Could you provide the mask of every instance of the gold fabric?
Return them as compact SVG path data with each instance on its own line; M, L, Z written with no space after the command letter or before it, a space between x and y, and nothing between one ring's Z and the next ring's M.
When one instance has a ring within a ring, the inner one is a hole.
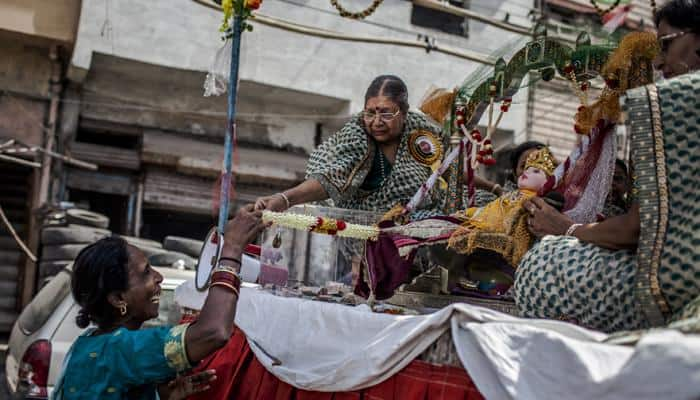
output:
M581 107L575 116L575 125L579 127L579 132L588 135L600 119L615 122L619 120L621 115L620 98L628 89L645 85L653 82L653 72L652 63L659 50L656 35L652 32L633 32L626 35L621 41L617 48L609 57L601 72L601 76L606 80L606 85L598 100L589 106Z
M185 334L190 324L185 324L177 325L171 328L166 339L164 349L164 354L169 366L174 370L178 372L182 372L192 368L187 355L185 340Z
M447 246L463 254L469 254L478 248L493 251L502 255L511 266L517 266L520 260L528 250L534 239L528 230L527 223L528 215L523 206L523 201L537 195L534 191L526 190L517 190L502 196L482 208L470 208L453 216L466 221L450 237Z

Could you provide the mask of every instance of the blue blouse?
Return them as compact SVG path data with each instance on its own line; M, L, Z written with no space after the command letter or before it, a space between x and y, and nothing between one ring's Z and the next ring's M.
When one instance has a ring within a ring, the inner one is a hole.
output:
M111 333L94 336L89 332L77 339L67 357L62 376L59 380L52 398L61 400L88 399L138 399L151 400L157 398L156 384L172 379L176 374L191 368L186 354L185 343L185 334L188 324L171 327L161 327L136 330L120 328Z

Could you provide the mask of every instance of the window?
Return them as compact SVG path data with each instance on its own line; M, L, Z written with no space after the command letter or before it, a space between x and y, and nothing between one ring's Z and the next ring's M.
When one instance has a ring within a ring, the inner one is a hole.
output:
M411 23L414 25L438 30L452 34L469 37L469 27L467 18L455 15L441 11L413 4L411 16ZM449 0L448 3L453 6L468 9L470 0Z

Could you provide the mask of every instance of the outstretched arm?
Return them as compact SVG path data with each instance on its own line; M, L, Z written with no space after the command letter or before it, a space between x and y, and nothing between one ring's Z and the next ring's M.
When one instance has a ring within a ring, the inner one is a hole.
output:
M315 179L309 179L286 191L257 199L255 203L255 210L283 211L292 206L305 203L324 200L329 197L322 185Z
M199 317L187 330L185 338L186 351L190 362L195 363L201 360L226 344L233 330L238 294L226 286L210 286L208 295ZM258 234L264 227L261 217L262 211L254 211L253 204L240 209L235 218L227 223L224 238L224 247L222 251L222 258L236 259L240 261L245 245L254 240ZM240 262L223 260L218 263L239 271Z

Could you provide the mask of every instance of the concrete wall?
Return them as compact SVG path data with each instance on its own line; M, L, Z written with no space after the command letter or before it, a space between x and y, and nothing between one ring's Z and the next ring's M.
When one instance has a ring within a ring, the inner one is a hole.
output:
M48 48L37 45L16 34L0 33L0 89L24 94L36 97L48 98L49 82L51 67Z
M278 145L288 145L308 150L313 146L309 130L317 121L324 121L327 128L340 125L343 117L362 108L364 91L373 77L380 74L393 73L405 79L409 87L411 104L416 105L431 86L450 87L458 85L477 67L477 63L433 52L428 55L424 50L383 45L335 41L300 35L254 23L255 31L245 34L242 50L241 80L248 83L241 88L242 113L257 121L279 126L279 137L267 136ZM72 61L74 72L91 70L97 53L154 65L170 70L206 71L221 44L218 31L221 15L190 0L156 0L145 2L138 0L84 0L76 45ZM464 38L410 25L411 3L403 0L386 0L365 23L341 18L326 0L266 0L259 13L302 24L349 34L415 40L418 33L426 33L435 38L439 44L482 52L488 54L515 39L518 35L470 20L470 38ZM479 2L471 8L475 11L500 18L504 16L506 8L512 12L510 21L525 25L529 21L524 17L533 2L525 0ZM514 99L514 105L500 127L519 133L523 131L526 125L526 89ZM291 96L272 97L268 91L274 89L313 94L330 100L316 105L304 104ZM286 108L291 115L303 105L305 118L270 119L269 115ZM220 104L214 110L223 111Z
M48 54L48 49L31 43L24 37L17 34L4 32L0 34L0 138L7 139L11 138L18 139L34 145L43 145L44 139L43 129L48 103L49 82L51 71L51 66Z
M40 101L9 95L0 95L0 143L10 139L18 139L30 145L43 145L44 141L43 128L43 122L47 107L46 102Z
M0 29L51 40L67 43L72 43L75 37L77 23L80 11L80 0L0 0Z

